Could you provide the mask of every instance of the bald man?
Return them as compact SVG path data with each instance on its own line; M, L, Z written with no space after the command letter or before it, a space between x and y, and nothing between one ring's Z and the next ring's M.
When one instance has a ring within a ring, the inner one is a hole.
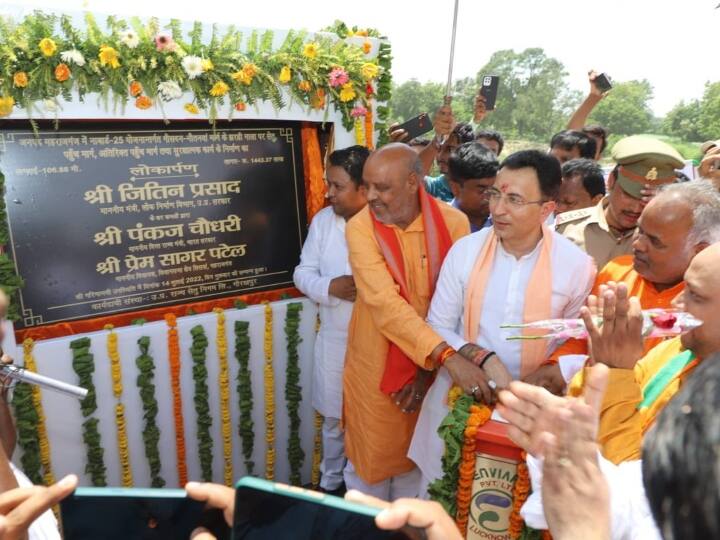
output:
M487 384L483 371L455 353L425 321L432 293L445 255L454 241L470 232L468 220L463 213L430 197L423 188L422 165L416 153L405 144L389 144L370 155L362 171L369 204L347 223L346 233L350 262L358 291L349 327L343 390L343 414L348 462L344 475L346 486L386 500L417 496L420 476L413 462L406 457L417 418L417 412L427 389L433 371L441 364L446 365L460 385L467 389Z

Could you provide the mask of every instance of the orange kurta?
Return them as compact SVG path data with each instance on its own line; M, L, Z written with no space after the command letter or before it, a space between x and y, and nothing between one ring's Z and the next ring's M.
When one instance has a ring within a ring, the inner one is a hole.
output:
M632 256L626 255L614 259L605 266L597 276L591 294L597 295L601 285L611 281L619 283L625 283L628 287L629 296L637 296L643 309L652 309L656 308L669 309L674 298L684 290L684 282L659 292L653 284L644 278L634 270ZM551 357L551 360L557 362L559 356L577 354L588 354L588 344L586 340L579 340L571 339L558 347ZM645 353L647 353L654 347L664 340L661 338L645 339Z
M414 465L407 455L418 414L403 414L390 397L379 390L390 340L420 367L431 369L428 356L443 340L425 321L430 302L429 280L422 214L404 230L395 227L402 250L408 287L411 298L410 304L404 300L386 265L385 260L375 238L369 209L366 207L348 222L346 230L350 261L358 293L349 327L343 390L343 409L346 454L360 477L366 483L373 484L410 471ZM465 215L448 205L440 204L440 209L453 241L469 233L469 223Z
M601 410L598 438L603 455L609 460L615 463L632 460L640 459L642 451L642 443L644 435L667 404L678 391L697 365L697 361L693 361L671 379L655 401L647 408L640 408L648 383L669 361L684 350L679 336L661 343L655 347L640 360L633 369L610 369L608 387ZM581 379L577 377L571 382L570 395L577 395L581 393Z

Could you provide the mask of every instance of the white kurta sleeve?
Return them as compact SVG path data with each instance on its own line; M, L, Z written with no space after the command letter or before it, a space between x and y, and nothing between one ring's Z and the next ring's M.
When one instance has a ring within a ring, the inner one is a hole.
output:
M611 540L661 540L661 536L653 519L645 493L642 478L642 462L638 460L626 462L616 465L606 460L598 453L600 468L609 486L611 525ZM536 529L548 529L547 523L544 516L541 493L542 487L542 461L528 455L527 462L533 491L520 512L528 525Z
M462 257L468 237L461 239L450 249L442 266L428 314L427 321L440 336L457 351L468 342L460 335L456 332L463 314L464 301L464 290L462 282Z
M333 307L339 305L340 299L329 295L329 287L333 277L323 277L320 272L320 261L323 250L321 228L323 224L323 220L317 219L311 223L307 237L302 249L300 263L296 266L293 276L294 283L298 289L313 301L326 306Z

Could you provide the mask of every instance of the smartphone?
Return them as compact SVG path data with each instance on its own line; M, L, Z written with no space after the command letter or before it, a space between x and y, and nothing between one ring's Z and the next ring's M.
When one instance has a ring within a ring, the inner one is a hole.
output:
M611 79L606 73L602 73L594 78L594 83L597 88L603 92L609 91L612 87Z
M63 538L70 540L171 540L190 538L193 529L202 526L213 532L218 540L230 540L230 529L225 522L221 510L207 509L205 503L190 499L183 489L105 488L88 488L76 488L74 493L60 503Z
M408 527L395 531L379 530L373 521L380 509L350 502L338 497L251 477L244 477L237 483L233 532L233 540L416 540L427 539L424 529Z
M408 134L405 141L408 141L420 136L432 130L433 126L431 119L428 113L423 113L415 117L394 128L393 131L402 129Z
M495 107L499 85L500 77L492 75L483 76L480 91L480 95L485 98L485 106L487 111L491 111L495 109Z

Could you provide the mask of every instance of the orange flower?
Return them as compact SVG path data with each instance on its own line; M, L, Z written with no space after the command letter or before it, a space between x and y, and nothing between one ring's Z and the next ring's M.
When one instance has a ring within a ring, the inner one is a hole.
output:
M58 82L63 82L68 80L71 76L71 72L68 66L64 63L61 63L56 66L54 73L55 77Z
M298 87L301 91L305 92L309 92L311 89L311 84L310 82L306 80L302 80L298 85Z
M15 87L22 88L26 87L28 83L28 77L26 72L19 71L15 73L13 77L13 83Z
M243 102L237 102L235 105L235 109L240 112L242 112L246 110L246 104Z
M522 533L524 521L520 515L520 511L528 497L530 490L530 480L527 466L525 462L526 458L525 451L521 455L522 462L517 465L517 476L515 485L513 489L513 505L511 513L509 517L509 527L508 531L512 539L517 539Z
M143 88L140 82L136 81L132 81L130 84L129 89L130 95L133 97L139 97L143 90Z
M370 53L370 52L372 49L372 44L370 41L366 40L365 40L362 46L363 52L366 54Z
M322 88L318 88L313 95L310 100L310 104L312 108L318 109L322 109L325 105L325 92Z
M151 107L152 105L152 101L149 97L145 96L139 96L136 100L135 104L137 108L142 109L147 109Z

